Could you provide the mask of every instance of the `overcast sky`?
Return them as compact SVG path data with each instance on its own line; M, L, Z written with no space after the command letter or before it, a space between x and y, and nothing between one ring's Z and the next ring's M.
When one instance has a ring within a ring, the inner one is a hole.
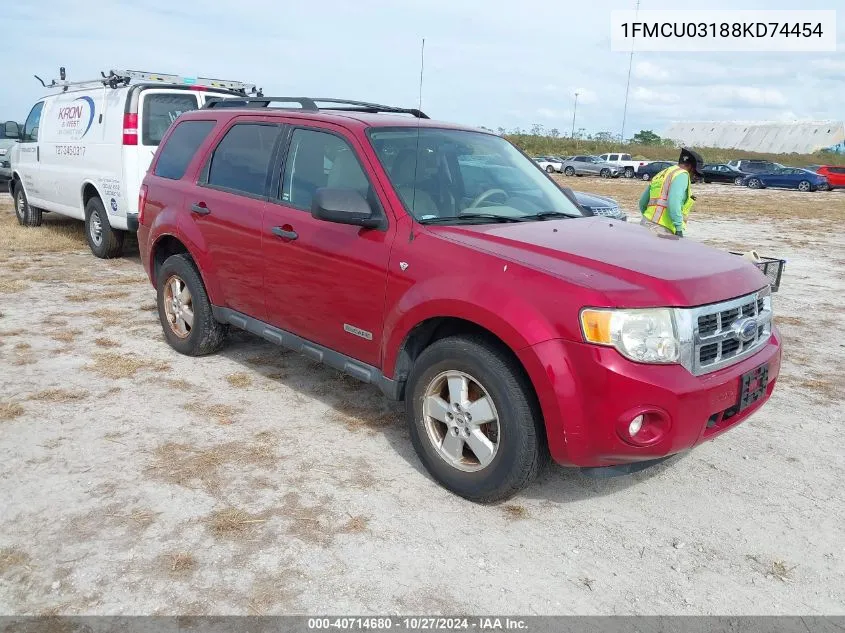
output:
M572 124L573 92L579 91L576 128L620 133L628 67L628 54L610 52L610 10L633 8L634 0L419 0L82 0L33 0L7 3L3 9L0 57L3 61L0 118L23 120L34 102L45 92L31 75L54 78L63 64L70 79L89 79L112 67L255 81L270 95L335 96L409 106L417 104L421 37L426 37L423 109L435 118L493 128L529 128L536 123L568 133ZM845 119L845 10L838 12L837 53L803 53L635 54L625 137L644 127L660 132L670 120L772 120ZM800 7L792 0L713 0L696 8L788 9ZM844 6L842 0L802 0L801 9L831 9ZM665 0L641 0L641 9L667 8Z

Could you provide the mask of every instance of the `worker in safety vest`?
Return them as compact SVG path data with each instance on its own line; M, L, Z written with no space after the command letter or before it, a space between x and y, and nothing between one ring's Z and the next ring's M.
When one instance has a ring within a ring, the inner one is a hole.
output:
M704 161L700 154L692 150L683 148L677 165L668 168L655 175L641 197L639 207L642 214L641 224L658 234L672 234L682 238L686 228L686 221L695 199L691 194L690 185L693 173L701 177Z

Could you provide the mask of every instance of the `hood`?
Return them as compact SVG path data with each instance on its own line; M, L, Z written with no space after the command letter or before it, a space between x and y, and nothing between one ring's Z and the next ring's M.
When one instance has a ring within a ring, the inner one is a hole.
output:
M617 207L619 206L617 202L611 198L594 194L577 191L572 191L579 204L586 207Z
M435 235L550 274L574 284L590 288L603 293L611 307L688 307L709 304L754 292L767 285L767 279L755 266L741 257L700 244L691 240L657 236L641 226L594 217L506 224L464 226L428 226Z

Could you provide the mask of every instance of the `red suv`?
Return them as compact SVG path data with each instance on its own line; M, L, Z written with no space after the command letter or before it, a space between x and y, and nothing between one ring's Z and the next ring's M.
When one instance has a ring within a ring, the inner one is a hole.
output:
M819 167L816 171L818 174L827 178L829 189L841 188L845 188L845 166L840 166L827 165Z
M561 464L626 473L712 438L751 416L772 394L781 364L781 338L772 323L772 303L766 277L745 259L684 239L658 237L640 226L591 216L530 159L498 135L431 121L420 111L351 102L269 98L228 101L180 116L164 138L141 188L139 238L142 261L157 292L160 319L169 345L185 355L209 354L221 347L227 325L241 328L379 386L389 398L404 399L412 442L424 466L446 489L482 503L507 498L533 479L550 456ZM269 107L296 100L298 107Z

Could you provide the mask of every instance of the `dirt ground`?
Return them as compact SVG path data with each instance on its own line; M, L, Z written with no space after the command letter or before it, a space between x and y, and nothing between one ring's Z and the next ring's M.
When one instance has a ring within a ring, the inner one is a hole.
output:
M692 614L845 614L845 431L845 191L807 194L712 185L698 187L699 206L688 236L714 245L785 257L789 264L774 305L786 348L782 377L770 404L742 426L682 456L634 476L598 481L556 466L518 497L497 507L475 506L444 491L425 474L411 447L400 410L372 388L246 334L234 334L220 354L202 359L182 357L166 346L134 243L123 260L99 261L89 253L78 223L50 217L39 230L16 226L8 196L0 193L0 614L243 614L334 613ZM643 182L584 179L566 181L580 189L613 195L633 213Z

